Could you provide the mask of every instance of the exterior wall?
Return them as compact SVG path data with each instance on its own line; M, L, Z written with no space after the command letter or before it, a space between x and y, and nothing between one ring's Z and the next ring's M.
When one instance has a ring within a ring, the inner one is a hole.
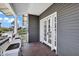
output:
M58 31L57 35L58 39L56 40L58 40L57 45L58 43L58 55L79 55L79 4L70 4L72 3L68 4L60 3L61 4L57 3L55 4L54 4L51 6L39 16L39 19L41 19L51 14L56 11L57 11L57 15L58 13L57 18L58 18L57 21L57 27L58 25L57 33Z
M28 25L29 29L28 28L29 31L29 42L38 42L39 40L39 17L34 15L29 15L29 27Z

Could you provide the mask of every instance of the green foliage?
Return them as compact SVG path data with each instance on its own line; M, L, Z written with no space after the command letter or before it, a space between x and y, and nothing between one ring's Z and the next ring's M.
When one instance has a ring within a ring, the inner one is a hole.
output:
M22 28L18 30L18 32L20 35L28 33L26 32L28 31L24 28Z
M14 29L8 28L0 28L0 33L4 33L8 31L12 31Z

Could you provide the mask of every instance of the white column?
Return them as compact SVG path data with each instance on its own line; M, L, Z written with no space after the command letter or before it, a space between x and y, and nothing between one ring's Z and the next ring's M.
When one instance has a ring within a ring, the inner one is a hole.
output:
M15 15L14 26L14 34L17 34L17 27L18 29L17 25L18 27L18 23L17 20L18 22L18 17L16 16Z

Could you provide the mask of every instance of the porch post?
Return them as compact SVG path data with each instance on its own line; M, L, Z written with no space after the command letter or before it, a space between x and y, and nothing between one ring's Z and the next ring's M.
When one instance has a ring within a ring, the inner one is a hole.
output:
M17 29L18 27L17 28L18 23L18 21L17 23L18 18L19 17L15 16L14 25L14 34L17 34Z

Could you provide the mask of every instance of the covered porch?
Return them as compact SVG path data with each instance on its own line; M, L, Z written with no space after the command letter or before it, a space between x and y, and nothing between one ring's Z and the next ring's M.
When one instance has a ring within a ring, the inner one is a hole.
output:
M8 36L4 39L6 40L1 40L0 43L1 43L0 46L0 55L3 56L12 56L10 55L19 56L55 56L55 54L56 56L55 51L51 51L51 48L45 44L44 44L40 42L39 34L40 24L39 26L40 22L39 19L39 15L47 9L48 7L52 5L52 3L47 4L49 3L43 4L44 3L38 4L27 4L29 3L24 4L10 3L11 4L6 3L8 4L3 3L5 4L0 4L0 11L1 11L7 16L14 16L14 28L13 26L14 30L12 31L10 31L6 33L2 33L2 35L6 35ZM26 33L25 38L22 38L22 36L18 34L18 15L22 15L23 17L22 16L23 20L22 18L23 22L23 26L21 27L26 28L27 25L27 35ZM23 39L27 40L25 41L21 40ZM12 47L14 44L15 46L14 48ZM37 8L37 12L36 10ZM19 46L18 44L19 42Z

